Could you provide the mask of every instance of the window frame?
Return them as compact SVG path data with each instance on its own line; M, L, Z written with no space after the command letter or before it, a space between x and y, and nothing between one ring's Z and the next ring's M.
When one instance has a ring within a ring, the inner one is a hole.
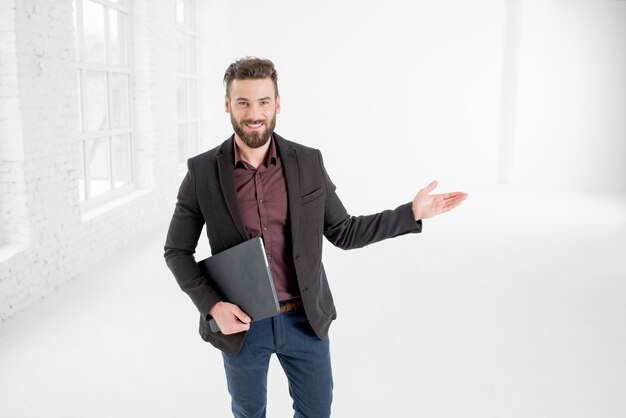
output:
M200 91L199 70L199 49L198 22L197 18L198 0L174 0L174 20L177 40L179 34L182 34L184 41L184 55L185 71L180 72L178 67L179 59L177 55L176 70L176 101L177 105L176 110L176 160L180 170L186 171L186 160L198 152L199 140L198 132L199 128L200 101L198 92ZM184 95L185 117L181 118L178 109L178 84L182 80L185 86ZM195 66L190 69L189 62L189 39L191 36L195 41ZM191 117L189 112L192 102L192 97L189 86L191 81L195 82L196 91L195 98L195 108L196 112L195 116ZM184 125L185 135L183 158L181 158L179 131ZM181 24L178 20L178 10L179 4L183 4L183 10L184 22ZM195 138L190 138L191 126L195 124ZM194 20L187 20L190 18Z
M132 57L132 28L131 11L127 0L120 0L119 3L109 0L74 0L74 23L76 31L76 71L78 87L78 109L79 117L78 136L79 160L81 175L78 179L79 204L82 210L89 210L95 208L129 193L136 189L136 160L133 106L133 72L131 67ZM86 1L104 6L104 63L85 62L85 43L83 6ZM88 71L104 74L106 93L105 102L107 127L94 131L87 131L85 96L85 74ZM91 173L91 168L86 157L86 151L88 142L104 138L107 142L109 178L109 190L92 196ZM128 122L127 127L111 128L111 119L114 104L112 100L113 86L111 80L114 74L121 74L127 76L127 94ZM124 65L110 63L111 59L110 10L125 14L125 31L124 48L126 60ZM129 182L120 186L115 185L113 144L114 137L128 135L129 141L129 153L125 162L129 161Z

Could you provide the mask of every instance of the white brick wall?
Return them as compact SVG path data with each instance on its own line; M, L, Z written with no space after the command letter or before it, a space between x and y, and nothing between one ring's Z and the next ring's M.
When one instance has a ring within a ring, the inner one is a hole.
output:
M29 230L25 194L25 183L23 171L24 159L21 130L22 124L20 109L20 102L17 78L17 60L15 22L15 12L11 2L3 1L0 5L0 246L16 245L23 246L28 242L28 234Z
M91 265L124 249L139 235L157 226L166 227L172 212L177 189L181 178L177 163L176 122L176 61L174 0L131 0L132 109L136 158L135 169L138 192L96 215L82 213L78 199L79 160L77 142L78 121L72 0L1 0L0 5L0 160L0 272L0 319L5 320L84 271ZM200 58L200 148L220 142L229 132L214 126L225 127L226 115L214 111L222 106L222 94L214 96L230 58L227 32L228 6L212 0L199 3ZM10 244L19 244L24 249L7 258L5 248ZM203 43L209 41L220 47L211 52ZM163 242L155 243L155 251L161 252Z

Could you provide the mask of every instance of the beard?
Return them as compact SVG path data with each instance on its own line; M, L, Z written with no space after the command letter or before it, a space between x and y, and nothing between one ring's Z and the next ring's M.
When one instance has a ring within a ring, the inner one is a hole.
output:
M239 124L236 120L231 112L231 123L235 132L245 145L253 149L260 148L268 142L272 135L276 125L276 112L273 116L268 126L264 120L256 120L248 119L242 120ZM260 123L264 124L266 128L263 132L250 132L246 133L244 130L244 124L257 124Z

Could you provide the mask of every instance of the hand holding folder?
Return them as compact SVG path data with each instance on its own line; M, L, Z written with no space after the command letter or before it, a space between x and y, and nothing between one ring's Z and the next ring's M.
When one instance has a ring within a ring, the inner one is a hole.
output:
M260 237L256 237L199 262L199 266L203 273L222 294L226 301L238 307L244 315L243 319L247 316L253 321L259 320L278 315L280 309L265 252L263 242ZM213 332L220 332L215 319L210 319L210 325Z
M211 330L214 332L221 332L226 335L233 334L249 330L250 326L251 318L236 305L231 303L222 301L213 306L209 312L212 317L210 322Z

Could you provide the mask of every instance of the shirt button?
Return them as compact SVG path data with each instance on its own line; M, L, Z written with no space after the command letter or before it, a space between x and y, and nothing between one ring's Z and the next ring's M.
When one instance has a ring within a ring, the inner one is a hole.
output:
M263 227L263 231L267 231L267 227Z
M263 202L262 198L261 200L260 198L259 203L262 204Z

